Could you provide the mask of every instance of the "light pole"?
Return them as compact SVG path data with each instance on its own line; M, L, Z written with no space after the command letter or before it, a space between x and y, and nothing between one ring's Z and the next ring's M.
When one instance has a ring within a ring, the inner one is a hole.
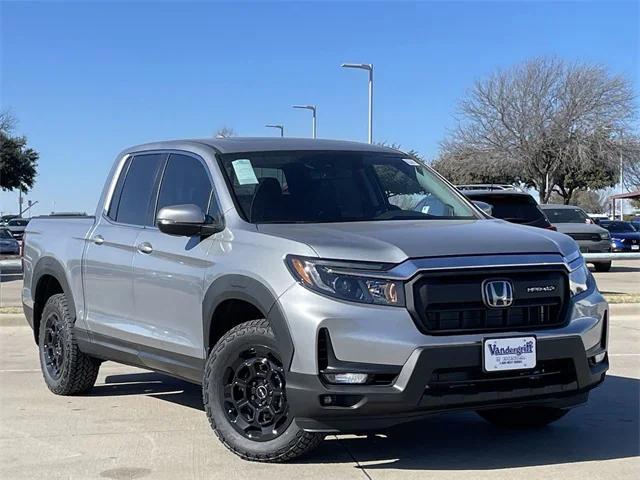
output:
M369 73L368 91L369 95L368 114L368 143L372 144L373 138L373 81L373 71L374 69L373 64L365 64L343 63L340 67L349 68L353 68L367 70Z
M307 109L312 111L312 138L315 139L317 138L316 117L316 113L317 109L315 105L294 105L291 107L299 109Z
M271 128L276 128L280 130L280 137L284 137L284 125L272 124L267 124L266 127Z

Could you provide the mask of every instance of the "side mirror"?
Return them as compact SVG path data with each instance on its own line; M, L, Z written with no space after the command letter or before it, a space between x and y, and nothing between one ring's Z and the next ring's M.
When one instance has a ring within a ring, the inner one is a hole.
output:
M174 205L161 208L157 215L156 222L158 227L161 232L171 235L180 236L211 235L223 230L221 222L214 221L211 217L207 216L199 206L192 204L184 204L182 205Z
M492 217L492 213L493 207L491 204L485 202L474 200L472 203L484 213Z

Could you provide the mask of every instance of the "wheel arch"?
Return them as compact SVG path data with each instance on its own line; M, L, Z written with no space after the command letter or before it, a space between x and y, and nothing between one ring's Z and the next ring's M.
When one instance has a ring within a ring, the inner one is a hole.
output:
M56 259L52 257L42 257L34 267L31 285L36 287L31 289L31 295L34 303L33 320L33 328L35 341L38 343L39 330L41 317L44 306L48 298L57 293L63 293L67 300L68 309L73 321L75 322L76 316L76 311L74 297L66 276L64 266Z
M204 347L207 354L213 346L212 333L216 327L215 322L221 321L216 314L220 306L230 301L243 302L254 307L262 316L268 320L275 336L285 369L289 369L293 356L294 348L293 343L285 317L274 293L260 281L253 278L237 274L229 274L218 278L209 286L204 297L203 306L203 331Z

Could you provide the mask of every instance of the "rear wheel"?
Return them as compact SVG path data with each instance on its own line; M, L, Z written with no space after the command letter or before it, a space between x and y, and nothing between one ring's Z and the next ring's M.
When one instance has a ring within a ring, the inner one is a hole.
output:
M57 294L50 297L45 304L41 319L39 333L39 356L44 379L47 386L53 393L60 395L72 395L86 392L93 387L97 378L100 364L99 360L90 357L79 350L73 333L73 320L70 314L65 294Z
M543 427L561 418L569 412L569 410L546 407L521 407L519 408L506 408L486 410L482 410L477 412L480 416L493 425L503 428L517 429L538 428Z
M610 271L612 263L613 262L603 262L601 263L595 263L594 266L596 271L599 272L606 272Z
M212 428L222 443L234 453L247 460L270 462L281 462L296 458L314 449L323 439L322 434L308 433L298 427L290 411L286 396L285 383L285 373L272 330L266 319L245 322L235 327L223 336L213 349L207 360L203 382L203 397L206 413Z

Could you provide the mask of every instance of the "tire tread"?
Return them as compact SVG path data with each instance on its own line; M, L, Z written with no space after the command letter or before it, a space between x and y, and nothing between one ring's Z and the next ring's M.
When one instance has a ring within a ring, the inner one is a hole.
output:
M47 312L53 309L57 311L61 317L64 323L64 328L68 330L70 338L69 342L65 346L69 355L68 364L68 371L64 373L65 377L58 383L52 384L44 373L44 364L43 367L43 375L48 388L54 393L58 395L75 395L85 393L93 387L97 379L100 365L99 361L83 353L78 347L76 339L73 331L74 324L70 314L66 296L61 293L50 296L47 301L43 310L42 318L45 319ZM44 329L44 324L40 327Z
M206 363L203 384L203 399L208 419L211 427L222 444L233 453L246 460L264 462L286 462L305 454L316 448L322 442L324 435L306 432L300 428L294 437L285 446L267 454L256 454L246 449L240 448L230 443L216 426L215 420L211 414L211 408L217 408L217 406L210 406L208 395L209 380L213 377L212 370L215 359L225 348L231 342L239 336L250 335L258 335L273 336L269 322L265 319L246 321L229 330L218 342L212 350Z

